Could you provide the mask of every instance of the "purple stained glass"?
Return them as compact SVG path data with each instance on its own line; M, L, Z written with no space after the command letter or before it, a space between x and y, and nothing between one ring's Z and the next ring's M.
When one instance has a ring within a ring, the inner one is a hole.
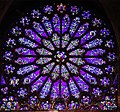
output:
M51 99L53 99L54 100L59 97L59 88L60 80L56 81L58 82L55 82L52 88L51 93L51 97L50 95Z
M69 15L66 14L63 18L62 23L62 33L66 32L67 31L69 27L70 21Z
M60 3L60 4L47 5L37 9L32 10L19 19L17 21L9 30L8 37L4 44L2 59L2 74L0 74L2 81L1 85L2 100L0 103L0 110L40 110L49 110L53 109L60 110L64 110L68 109L71 110L75 109L82 110L113 110L117 108L116 97L111 97L110 93L114 95L116 94L117 89L114 83L115 67L114 63L116 60L116 52L113 51L115 43L112 35L112 31L98 15L90 10L89 9L85 10L83 7L75 5L72 6L67 4ZM14 97L10 95L14 93ZM111 103L111 107L109 106Z

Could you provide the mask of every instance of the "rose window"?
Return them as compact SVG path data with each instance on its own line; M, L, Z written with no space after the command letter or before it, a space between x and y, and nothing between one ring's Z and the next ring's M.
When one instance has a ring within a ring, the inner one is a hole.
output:
M1 109L4 110L49 110L53 109L60 110L72 109L85 110L112 110L117 108L116 99L115 95L117 91L115 84L114 84L116 76L115 72L116 52L114 51L115 47L114 34L103 19L95 12L92 11L87 8L78 5L72 6L63 3L59 3L61 4L47 5L39 9L33 9L20 18L16 20L13 26L9 29L5 43L2 52L2 63L1 90L2 94Z

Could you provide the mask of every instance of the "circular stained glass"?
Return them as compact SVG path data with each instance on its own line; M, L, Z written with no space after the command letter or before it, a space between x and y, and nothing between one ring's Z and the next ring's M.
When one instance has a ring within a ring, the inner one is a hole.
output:
M114 36L110 28L100 16L87 8L80 6L74 6L67 4L59 3L61 4L47 5L41 8L34 9L25 14L23 17L19 18L15 24L11 28L8 32L8 35L5 43L4 44L2 62L2 70L4 74L2 77L2 84L1 89L3 96L1 103L1 109L10 110L52 110L50 109L63 110L67 109L96 110L100 109L103 110L109 110L116 109L116 88L114 84L115 74L115 67L113 63L116 61L116 57Z

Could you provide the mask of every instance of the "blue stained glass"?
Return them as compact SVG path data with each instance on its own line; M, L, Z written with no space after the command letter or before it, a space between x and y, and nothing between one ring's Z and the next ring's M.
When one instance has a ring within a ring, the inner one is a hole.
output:
M21 87L17 92L19 97L20 97L24 98L27 94L27 90L28 89L24 88Z
M38 69L38 67L34 65L30 65L28 66L27 66L20 68L19 69L17 72L18 75L23 75L32 71L36 69L37 67Z
M100 79L101 83L101 85L105 86L105 87L109 85L110 83L110 79L106 77L102 77L104 78Z
M89 74L81 70L80 71L81 76L83 76L83 78L91 84L95 84L93 85L97 84L97 82L96 78Z
M78 74L78 68L70 63L67 62L66 64L68 67L71 73Z
M31 41L26 38L19 38L18 42L21 44L22 44L28 47L34 48L38 46L38 45Z
M102 110L109 110L107 111L112 110L113 110L117 108L117 104L116 103L115 98L112 97L107 95L107 97L106 95L100 103L100 106Z
M108 61L114 61L116 58L115 53L109 52L107 57L108 59Z
M44 12L50 14L54 11L53 10L52 6L48 6L48 5L44 8Z
M62 65L61 70L61 75L65 80L69 79L69 75L70 75L68 71L64 65Z
M66 99L65 100L69 98L70 94L69 93L68 87L66 83L67 82L61 81L61 92L62 98Z
M90 48L96 47L102 45L103 42L102 39L96 39L83 46L84 47L89 49Z
M34 22L33 23L33 27L38 33L40 35L44 37L48 37L47 36L43 28L40 23Z
M41 43L41 39L35 32L30 29L25 29L26 36L27 36L32 39L40 43Z
M8 95L9 90L8 92L8 87L4 87L2 88L1 89L1 93L6 95L7 93ZM2 80L0 80L4 82L1 83L1 86L5 85L6 83L5 81L4 83L5 79L4 81L2 77Z
M40 10L34 10L36 9L32 10L31 14L32 18L39 18L41 14L39 11Z
M36 64L43 64L47 63L53 59L49 58L41 58L43 57L39 58L40 59L36 60Z
M1 78L1 85L2 85L6 84L5 80L2 74L0 74Z
M11 64L7 65L5 65L5 69L4 69L7 75L8 74L12 74L15 70L15 66L14 66Z
M51 104L47 101L43 102L42 101L41 106L42 110L50 110L51 108Z
M71 35L72 36L75 32L80 23L80 19L81 18L77 17L75 19L74 18L70 27L70 31L69 31Z
M54 50L55 49L50 41L50 40L43 39L43 42L44 46L51 50Z
M89 23L86 23L81 26L80 27L75 35L75 37L79 37L83 35L89 28Z
M93 66L87 65L83 67L84 69L88 71L97 75L102 75L103 73L103 71L99 68Z
M41 91L40 93L40 97L43 98L45 98L48 94L50 90L51 85L51 81L52 80L48 79Z
M36 51L38 53L41 55L52 55L52 53L44 48L37 48Z
M74 101L71 101L68 106L69 110L76 109L80 108L79 107L79 103Z
M71 6L71 9L72 15L78 14L79 10L80 9L76 6Z
M74 49L77 45L78 47L79 41L77 38L76 40L72 40L67 48L67 50Z
M69 27L70 21L69 15L66 14L63 18L62 23L62 33L66 32L67 31Z
M20 65L22 65L34 62L36 58L30 57L23 57L21 58L17 58L19 59L15 60L15 64L16 63Z
M11 61L13 57L13 53L10 51L6 51L3 56L4 57L6 61Z
M82 39L81 37L81 44L85 43L86 41L91 39L96 36L96 31L91 31L84 36L83 37ZM85 32L86 32L86 31L85 30Z
M35 71L37 72L32 73L26 77L24 79L23 84L29 84L37 78L40 74L40 70Z
M58 32L59 34L60 32L60 19L57 14L55 14L52 20L54 28L54 30Z
M115 44L112 39L108 40L107 39L105 46L109 48L114 48L114 44Z
M109 65L105 68L105 72L108 74L114 74L112 73L116 70L115 69L113 66Z
M79 86L79 88L83 91L87 91L88 93L89 89L89 86L78 76L79 77L74 77L76 81ZM81 75L82 75L82 74L81 73Z
M42 23L44 24L45 28L47 31L49 35L51 35L53 31L52 30L52 26L50 21L48 20L50 19L44 16L42 19Z
M61 103L59 103L55 105L55 109L60 110L64 110L65 109L65 105Z
M8 38L6 42L6 47L9 47L14 48L12 47L16 45L16 43L15 39L9 38Z
M101 30L100 33L101 36L106 37L110 35L110 33L109 29L108 29L105 28Z
M5 111L8 111L18 109L17 105L18 107L18 99L12 96L7 96L3 98L1 102L4 102L1 104L1 108L4 108Z
M100 48L96 49L95 49L87 51L86 56L99 56L104 54L105 52L106 51Z
M53 80L54 78L54 80L59 76L60 72L60 68L59 67L61 66L57 65L54 69L52 73L51 74Z
M40 90L40 88L43 84L46 79L46 76L41 76L38 80L33 83L31 87L31 89L32 87L31 92L37 91L39 88ZM32 77L36 77L36 75L34 73Z
M102 65L106 63L102 58L86 58L85 60L89 63L96 65Z
M100 27L101 23L102 25L102 20L97 18L95 18L92 20L93 26L98 27Z
M14 26L16 27L12 28L11 33L16 36L17 36L21 35L22 31L21 33L21 28L17 27L19 26Z
M80 93L78 89L72 79L70 79L69 84L70 90L72 94L75 98L79 98L79 95Z
M66 12L66 5L65 5L62 3L59 4L61 5L57 5L57 10L58 12L63 13L65 10Z
M45 66L47 67L43 67L42 75L43 74L45 74L50 72L53 67L55 63L51 63L47 65Z
M69 60L78 65L82 65L85 64L85 60L84 62L81 58L69 58Z
M55 82L52 88L51 93L51 98L54 100L59 97L59 83L60 85L59 80L56 82Z
M22 17L20 21L20 22L23 26L27 25L25 26L29 25L30 21L31 20L27 18L29 17Z
M91 104L91 101L90 96L86 95L82 96L81 102L83 103L81 104L87 105Z
M60 38L56 33L54 34L53 35L52 40L56 47L59 48L60 48Z
M69 34L65 34L62 38L62 48L66 47L66 46L68 43L70 39L69 36Z
M15 52L18 53L20 55L36 55L34 51L27 48L21 47L17 48L16 47Z
M30 101L29 99L30 106L38 105L37 104L38 101L37 100L38 96L34 95L32 96L30 96Z
M93 88L93 90L92 94L96 95L94 96L96 97L101 95L102 91L102 90L99 89L101 88Z
M90 19L91 13L90 15L90 11L83 11L82 15L83 17L83 19Z
M69 55L78 56L76 55L81 56L82 56L82 54L86 51L83 49L77 49L69 53Z

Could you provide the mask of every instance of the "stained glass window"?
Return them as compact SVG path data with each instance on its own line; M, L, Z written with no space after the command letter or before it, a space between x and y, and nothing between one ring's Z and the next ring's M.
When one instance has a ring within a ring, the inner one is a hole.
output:
M104 19L98 14L92 10L83 6L66 4L63 3L57 4L47 5L41 6L41 8L34 8L26 13L22 17L18 18L12 27L8 30L7 37L2 50L2 61L1 66L2 70L1 74L1 83L0 88L1 92L0 105L1 110L50 110L54 109L59 110L70 110L74 109L83 110L113 110L117 108L117 100L116 96L117 94L115 64L117 58L115 49L116 49L114 33Z

